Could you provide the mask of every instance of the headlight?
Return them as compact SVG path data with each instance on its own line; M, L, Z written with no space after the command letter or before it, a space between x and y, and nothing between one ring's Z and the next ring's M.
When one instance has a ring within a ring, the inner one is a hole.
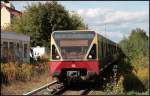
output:
M92 57L92 55L87 56L91 59Z
M61 57L57 56L55 57L58 59Z

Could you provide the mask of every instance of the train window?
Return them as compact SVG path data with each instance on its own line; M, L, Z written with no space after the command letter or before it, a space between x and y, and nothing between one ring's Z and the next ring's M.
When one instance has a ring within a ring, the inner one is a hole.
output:
M66 47L61 47L61 53L63 58L66 59L83 59L85 57L88 47L89 46L64 46Z
M112 54L114 54L114 48L112 44Z
M24 44L24 57L27 58L27 44Z
M111 45L109 43L109 53L111 56Z
M107 53L107 41L105 44L105 56Z
M109 53L109 45L108 43L107 49L108 55Z
M113 46L113 51L115 54L115 46Z
M105 43L105 57L107 53L106 54L107 50L107 43Z
M103 52L104 54L103 49L103 42L101 42L101 53L103 58Z
M56 46L57 45L59 50L60 50L62 58L67 60L67 59L71 60L72 59L84 59L91 44L91 43L95 36L95 33L93 32L74 32L70 31L72 32L57 32L53 34L53 37L56 42Z
M105 57L106 47L105 43L103 43L104 47L103 45L103 57Z
M106 53L108 56L108 42L106 40Z
M56 45L52 45L52 59L57 60L61 59L60 58L60 57L55 46Z
M112 56L112 45L110 45L110 52Z
M91 40L86 39L72 40L66 39L68 40L60 40L58 44L58 46L61 51L61 52L63 59L84 59L85 56L90 45L91 41Z
M97 54L96 49L96 44L94 44L93 47L92 47L90 52L89 53L89 54L87 58L90 59L96 59Z

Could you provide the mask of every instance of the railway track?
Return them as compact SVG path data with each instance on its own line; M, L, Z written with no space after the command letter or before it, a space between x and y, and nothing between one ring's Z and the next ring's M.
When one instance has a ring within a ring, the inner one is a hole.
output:
M46 84L43 86L27 93L23 94L24 95L105 95L105 92L102 90L103 88L99 90L96 89L102 85L97 84L99 85L96 84L96 85L92 83L91 84L87 83L83 84L83 83L81 84L85 86L82 88L81 87L83 86L79 86L79 85L75 87L71 86L73 88L69 89L71 88L65 88L63 84L58 82L59 81L53 81L53 82ZM106 81L103 83L107 83L107 79Z
M75 89L71 90L73 89L66 89L63 85L62 83L58 83L58 81L53 81L53 82L46 84L45 85L41 87L31 91L24 94L22 95L96 95L92 93L94 93L94 89L90 88L82 89L82 88L77 90Z
M93 89L83 89L79 90L67 90L64 92L62 93L64 94L58 94L61 95L101 95L103 93L104 95L104 92L100 91L97 91ZM101 94L97 94L97 92L99 93Z
M63 88L63 84L59 83L57 82L59 81L53 81L53 82L46 84L42 86L41 87L31 91L24 94L22 95L54 95L60 91L63 90L64 86Z

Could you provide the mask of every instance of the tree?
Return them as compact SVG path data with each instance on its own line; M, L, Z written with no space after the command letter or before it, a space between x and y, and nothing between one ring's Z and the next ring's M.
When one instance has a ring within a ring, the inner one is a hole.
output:
M56 30L72 30L81 29L85 29L86 26L85 25L81 20L81 18L76 14L70 15L66 9L61 5L56 2L57 1L53 1L51 2L47 2L43 4L41 3L36 4L32 3L32 4L25 7L26 8L22 16L14 19L12 24L13 30L17 32L22 33L29 35L30 35L31 39L31 46L44 46L49 48L50 44L50 37L52 32Z
M8 25L9 26L6 26L0 30L3 32L13 32L14 30L13 31L12 26Z
M138 55L148 56L149 54L148 55L149 51L149 44L148 46L149 37L147 36L145 31L139 28L135 28L137 29L132 30L130 36L128 38L124 38L120 43L120 45L125 54L131 58L133 58Z
M70 21L72 26L71 27L76 30L79 29L80 30L84 29L88 29L87 25L86 25L82 22L80 21L83 21L79 15L75 12L71 13L73 14L69 14L71 19Z

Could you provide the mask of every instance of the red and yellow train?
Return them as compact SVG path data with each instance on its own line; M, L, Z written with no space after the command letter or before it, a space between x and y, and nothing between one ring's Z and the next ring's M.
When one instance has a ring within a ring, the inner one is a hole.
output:
M117 44L99 34L93 31L87 30L68 30L66 31L54 31L51 35L51 59L49 64L50 68L50 75L53 77L57 78L60 82L65 82L63 83L69 82L72 80L76 81L77 80L91 80L96 76L100 76L102 71L110 65L116 60L117 60L119 55L120 49Z

